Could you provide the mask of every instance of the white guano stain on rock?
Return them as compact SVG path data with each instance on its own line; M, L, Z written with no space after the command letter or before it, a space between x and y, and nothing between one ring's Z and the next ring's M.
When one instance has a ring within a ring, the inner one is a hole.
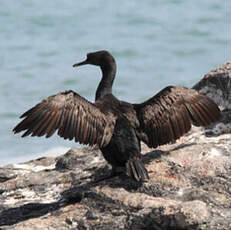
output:
M13 167L16 169L20 169L29 170L35 172L37 172L45 170L51 170L55 168L55 164L47 166L44 166L40 165L36 166L32 164L13 164Z

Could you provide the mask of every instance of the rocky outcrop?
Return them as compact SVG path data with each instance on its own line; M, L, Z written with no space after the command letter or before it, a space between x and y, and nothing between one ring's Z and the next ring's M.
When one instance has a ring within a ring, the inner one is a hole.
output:
M206 74L198 83L193 86L193 88L204 94L205 94L215 101L223 111L221 120L217 126L218 127L215 127L214 131L218 136L218 134L227 133L231 133L231 62L228 62L224 64Z
M211 98L221 107L225 109L231 109L231 62L228 62L224 64L206 74L198 83L193 86L193 88L205 94Z
M8 165L0 169L0 229L82 229L132 229L136 230L147 229L161 230L182 229L223 229L231 229L231 135L227 128L225 132L218 127L231 123L231 116L227 106L223 113L222 121L206 129L195 127L186 135L173 144L165 145L154 150L142 145L143 159L150 177L149 181L142 184L134 181L124 174L114 178L96 182L100 178L110 173L110 167L104 160L97 148L73 148L65 154L56 158L46 157L23 163Z

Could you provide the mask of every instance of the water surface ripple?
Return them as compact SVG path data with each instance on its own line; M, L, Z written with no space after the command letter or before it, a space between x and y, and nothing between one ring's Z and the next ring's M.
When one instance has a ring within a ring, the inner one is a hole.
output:
M28 137L23 139L18 135L13 135L11 130L19 121L19 115L44 98L52 94L68 89L72 89L88 99L93 100L95 90L100 78L100 70L93 66L87 66L77 69L72 69L72 64L84 58L87 52L102 49L107 49L116 57L118 70L114 88L115 95L124 100L131 102L140 102L155 94L163 87L171 84L191 86L201 78L205 73L230 59L231 53L230 43L231 39L230 25L231 19L231 1L200 0L188 1L179 0L135 1L108 1L98 0L94 1L86 0L82 3L73 0L65 1L60 0L52 1L44 1L26 0L16 1L2 0L0 11L0 119L0 152L1 156L0 165L46 154L52 154L64 151L68 148L77 145L73 142L65 141L56 136L49 139Z

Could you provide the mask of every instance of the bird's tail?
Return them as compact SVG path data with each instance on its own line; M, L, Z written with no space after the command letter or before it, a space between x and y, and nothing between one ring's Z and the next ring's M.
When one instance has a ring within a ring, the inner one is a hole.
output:
M129 159L126 164L126 171L127 175L133 178L137 181L143 182L148 180L149 178L148 173L143 163L140 158L136 158L134 159Z

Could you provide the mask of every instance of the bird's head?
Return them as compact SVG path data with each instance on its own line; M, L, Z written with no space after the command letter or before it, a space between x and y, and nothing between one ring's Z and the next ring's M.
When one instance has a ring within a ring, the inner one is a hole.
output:
M102 69L102 67L106 67L110 65L115 64L115 61L113 57L109 52L105 50L101 50L101 51L92 52L87 54L87 56L86 60L77 63L73 65L73 67L77 67L83 65L90 64L100 66Z

